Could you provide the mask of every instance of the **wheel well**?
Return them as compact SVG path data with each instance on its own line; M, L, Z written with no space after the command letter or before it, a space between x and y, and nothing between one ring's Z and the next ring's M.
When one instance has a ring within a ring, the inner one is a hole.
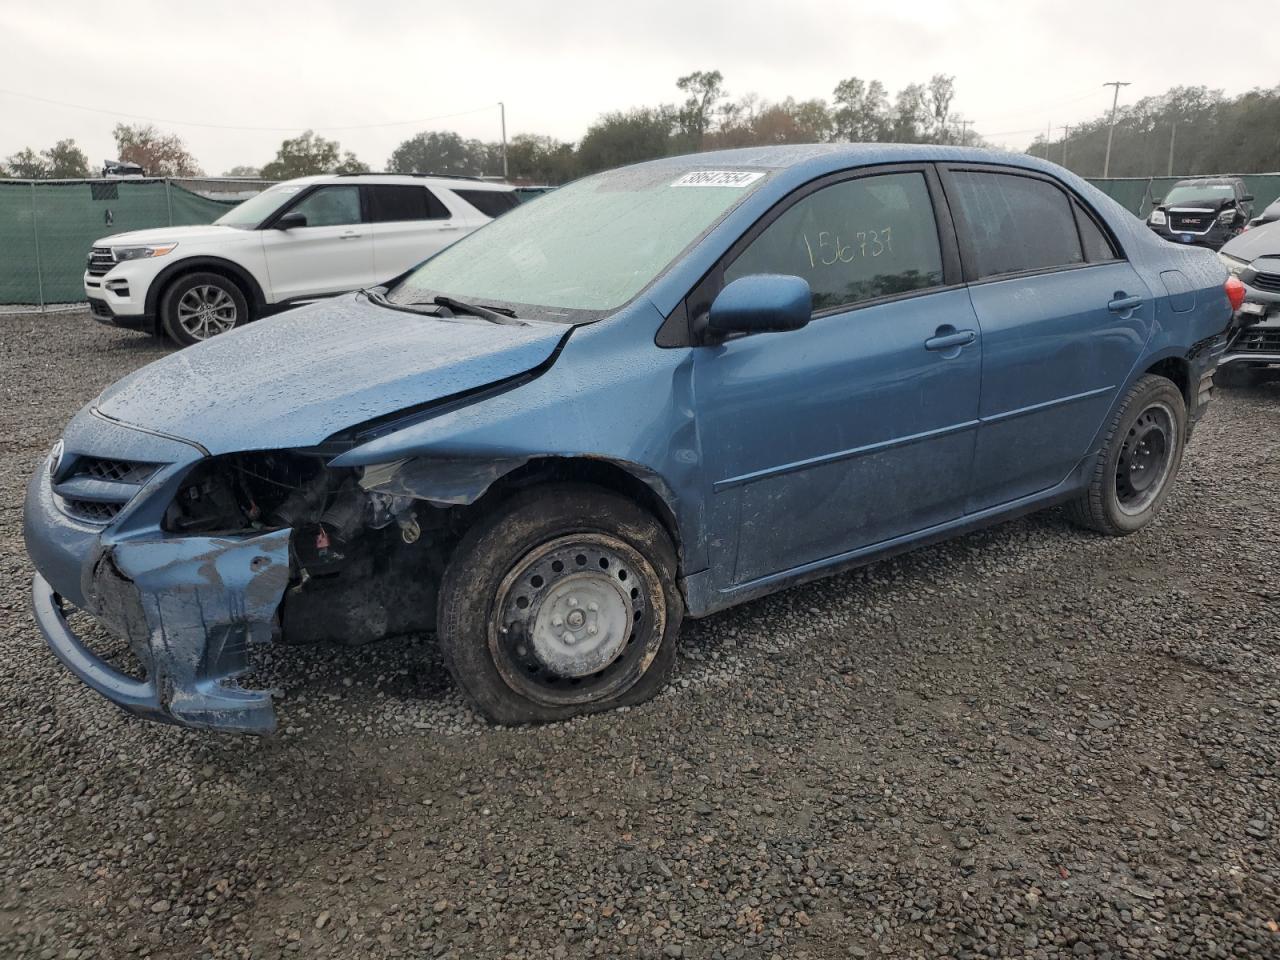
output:
M170 272L162 276L161 282L154 287L154 305L147 310L156 317L157 329L160 329L160 308L164 297L174 284L195 273L209 273L217 275L235 284L245 299L249 312L249 320L255 319L260 313L263 301L262 295L256 283L229 264L215 260L202 260L198 259L174 265Z
M667 503L650 485L614 462L598 459L547 457L532 460L498 479L470 509L488 511L517 492L536 486L561 482L587 483L613 491L630 499L659 521L670 537L683 568L683 549L676 517Z
M1185 360L1178 357L1170 357L1153 364L1144 373L1161 376L1173 382L1178 388L1183 397L1185 402L1190 410L1192 402L1189 366Z

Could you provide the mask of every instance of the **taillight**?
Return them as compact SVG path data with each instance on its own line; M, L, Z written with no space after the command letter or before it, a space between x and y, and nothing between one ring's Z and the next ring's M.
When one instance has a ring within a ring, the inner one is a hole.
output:
M1230 304L1233 311L1238 310L1244 302L1246 295L1246 286L1237 278L1233 276L1227 279L1224 284L1224 289Z

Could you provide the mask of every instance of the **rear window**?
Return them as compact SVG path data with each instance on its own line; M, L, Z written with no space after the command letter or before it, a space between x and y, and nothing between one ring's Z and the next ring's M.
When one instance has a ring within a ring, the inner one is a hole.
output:
M514 191L504 190L480 190L454 189L455 194L487 216L495 218L519 206L520 201Z
M951 177L956 189L952 205L968 248L969 265L979 278L1075 265L1085 260L1070 202L1061 190L1042 180L1016 175L971 171L953 171Z
M394 222L449 219L449 212L442 202L426 187L413 185L374 185L366 188L370 191L370 213L372 222Z

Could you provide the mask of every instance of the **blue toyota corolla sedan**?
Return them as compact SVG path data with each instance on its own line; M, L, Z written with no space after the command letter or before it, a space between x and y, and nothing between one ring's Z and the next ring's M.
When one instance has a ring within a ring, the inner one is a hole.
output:
M505 723L551 720L640 701L656 692L672 672L682 620L1019 514L1064 502L1083 527L1117 536L1149 525L1169 495L1188 437L1205 410L1239 288L1211 252L1173 247L1077 176L1026 156L932 146L828 145L750 149L659 160L589 177L517 209L390 283L283 314L157 361L113 385L78 413L30 483L24 519L38 621L53 652L84 682L133 714L205 728L266 733L275 725L269 692L239 686L252 644L269 641L362 643L392 634L433 631L457 683L491 719ZM130 641L140 667L124 669L99 658L67 622L74 607Z

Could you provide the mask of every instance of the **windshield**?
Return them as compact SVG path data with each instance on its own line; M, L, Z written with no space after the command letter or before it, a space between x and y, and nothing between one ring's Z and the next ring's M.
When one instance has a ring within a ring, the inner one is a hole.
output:
M281 184L272 187L241 203L216 220L215 224L244 229L254 229L304 188L305 184Z
M1215 204L1224 199L1233 197L1234 190L1231 184L1212 184L1203 186L1175 186L1166 197L1164 201L1165 205L1174 205L1186 203L1208 203Z
M643 165L595 175L544 195L536 203L524 204L443 251L414 271L388 297L399 304L420 301L442 294L484 305L513 304L521 315L540 314L548 319L573 320L572 312L606 313L628 302L671 263L687 247L767 179L763 171L682 170L676 167Z

